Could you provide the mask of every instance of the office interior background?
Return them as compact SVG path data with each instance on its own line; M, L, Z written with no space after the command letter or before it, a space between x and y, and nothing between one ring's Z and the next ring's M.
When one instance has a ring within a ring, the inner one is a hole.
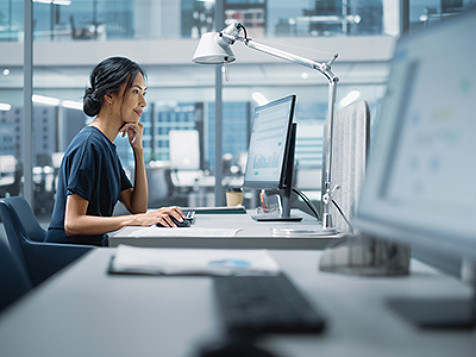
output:
M147 72L147 107L143 116L145 157L150 191L149 206L174 205L206 206L222 202L215 195L213 179L218 166L223 171L223 185L239 185L242 178L253 110L256 105L294 93L298 96L295 119L298 124L295 186L317 201L320 193L323 126L327 111L327 81L319 73L251 50L239 45L233 46L238 61L217 71L211 66L193 64L191 60L201 34L216 30L215 17L219 8L225 24L235 21L243 22L251 37L265 44L323 62L339 54L332 71L339 77L336 110L358 100L368 101L372 121L376 117L384 94L395 41L404 33L417 30L461 11L470 0L294 0L99 0L33 0L33 124L32 137L23 137L24 110L24 0L0 0L0 197L22 194L24 187L24 141L32 142L33 207L40 220L48 222L55 197L55 180L62 153L74 135L92 119L83 115L81 101L92 67L108 56L126 56L141 64ZM215 84L222 80L222 161L215 161L215 111L216 101ZM130 172L133 167L132 153L126 140L119 137L116 142L124 167ZM199 139L172 145L169 141L171 131L194 131ZM245 203L250 209L255 205L253 193L245 192ZM189 162L173 162L171 151L178 153L178 157L191 158Z

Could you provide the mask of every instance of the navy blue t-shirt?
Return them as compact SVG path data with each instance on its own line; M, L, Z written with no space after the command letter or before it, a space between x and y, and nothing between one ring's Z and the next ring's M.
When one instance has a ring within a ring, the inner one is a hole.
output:
M49 242L101 245L107 245L107 235L89 236L67 236L64 230L64 219L67 196L71 194L78 194L89 202L86 215L90 215L107 217L112 216L114 207L119 199L120 194L123 190L133 187L125 172L117 155L116 146L98 129L88 125L80 131L67 148L59 172L57 187L56 200L50 225L45 240Z

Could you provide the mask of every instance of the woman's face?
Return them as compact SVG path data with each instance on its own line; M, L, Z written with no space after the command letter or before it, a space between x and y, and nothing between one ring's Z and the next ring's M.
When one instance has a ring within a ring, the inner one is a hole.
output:
M147 105L145 100L146 88L144 79L142 74L140 72L136 77L131 86L126 92L123 97L124 98L121 107L121 113L122 121L126 123L133 124L138 123L142 114L143 110Z

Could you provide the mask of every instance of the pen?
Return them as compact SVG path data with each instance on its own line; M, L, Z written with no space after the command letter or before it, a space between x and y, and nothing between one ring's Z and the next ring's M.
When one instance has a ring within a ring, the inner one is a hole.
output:
M266 211L267 209L264 198L264 194L262 191L260 194L260 198L263 209Z

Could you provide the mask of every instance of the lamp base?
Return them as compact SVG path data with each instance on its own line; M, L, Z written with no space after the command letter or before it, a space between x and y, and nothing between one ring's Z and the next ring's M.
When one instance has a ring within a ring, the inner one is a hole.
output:
M265 215L259 215L255 216L251 216L252 219L255 220L259 222L274 221L296 221L298 222L302 220L302 217L296 216L285 217L281 216Z
M322 271L364 276L400 276L409 274L410 258L410 249L404 246L395 244L372 236L364 235L349 236L335 245L332 245L324 250L319 263L319 269Z

